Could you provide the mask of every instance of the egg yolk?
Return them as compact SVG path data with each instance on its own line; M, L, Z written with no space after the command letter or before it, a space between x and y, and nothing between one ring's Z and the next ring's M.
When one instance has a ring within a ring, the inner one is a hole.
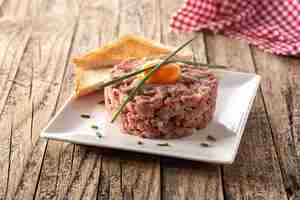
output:
M170 63L162 66L153 74L149 78L146 82L148 84L173 84L177 82L181 77L181 68L179 64L174 63ZM150 69L144 72L143 72L140 78L144 78L150 71Z

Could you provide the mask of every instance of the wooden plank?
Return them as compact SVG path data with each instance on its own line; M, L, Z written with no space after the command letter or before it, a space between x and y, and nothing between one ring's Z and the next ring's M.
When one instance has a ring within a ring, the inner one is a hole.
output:
M222 183L221 178L221 174L219 168L219 166L210 164L189 161L174 159L165 159L162 161L163 169L163 185L162 189L163 195L163 199L223 199Z
M160 175L160 166L159 161L156 157L147 156L139 154L126 154L122 159L121 163L122 171L122 186L123 198L128 200L133 199L131 200L138 199L160 199L161 190Z
M245 130L245 135L242 140L238 156L233 166L224 166L224 179L225 195L226 199L266 199L283 200L287 198L284 188L278 161L271 137L271 133L267 116L264 107L260 91L256 99Z
M138 155L134 153L109 151L103 154L101 173L98 197L100 199L160 199L160 169L159 160L156 158ZM128 33L134 33L159 40L159 29L160 27L156 2L149 0L139 1L121 0L123 1L116 0L112 1L104 1L102 5L102 21L111 21L111 24L103 24L100 39L102 44L116 38Z
M1 118L0 125L1 130L5 131L1 131L0 138L0 183L1 181L0 190L0 200L5 199L6 194L7 192L7 188L9 180L10 161L11 153L11 142L12 126L13 125L8 122L11 122L11 115L10 118L8 118L6 123L3 123L3 118Z
M300 157L300 85L299 81L300 71L299 64L300 66L299 60L295 59L289 59L288 66L288 76L290 88L290 97L289 99L291 100L289 107L290 117L292 128L293 137L293 141L295 144L296 153L298 158Z
M102 200L115 199L121 199L123 198L122 189L122 171L120 163L120 159L116 154L118 153L113 154L109 152L103 155L101 171L99 186L99 188L98 199Z
M128 200L139 199L160 199L160 169L159 160L153 156L131 153L108 150L103 153L100 181L99 188L98 199L124 199Z
M42 78L39 80L34 78L33 81L32 96L34 104L34 112L32 132L32 143L37 145L33 148L39 148L39 151L33 154L33 157L28 161L33 163L36 165L26 167L21 180L20 179L21 185L25 185L29 188L23 187L19 187L17 191L17 198L22 198L27 195L29 196L34 195L39 176L31 173L35 171L39 172L41 167L47 142L40 138L39 137L40 132L44 126L45 126L56 110L57 102L61 88L60 84L62 83L64 71L73 32L73 28L70 28L69 25L63 26L64 31L63 33L58 31L58 34L48 35L48 40L50 37L50 41L45 42L46 38L38 38L37 43L41 44L46 43L47 46L36 44L36 48L40 48L40 49L35 49L37 54L34 55L35 59L40 54L40 63L45 62L44 69L38 72L34 72L34 75ZM27 178L32 176L31 180ZM41 48L42 52L38 52ZM51 28L50 34L53 29ZM52 38L55 41L51 41Z
M30 27L25 26L27 23L22 22L20 23L4 19L0 20L0 29L5 31L1 31L0 38L1 49L0 52L0 89L1 87L0 96L0 115L2 114L4 106L7 100L9 94L11 90L16 74L19 68L19 64L22 56L23 56L24 50L28 42L31 31Z
M203 163L199 163L174 159L163 159L162 163L163 173L163 186L162 191L163 195L163 199L223 199L221 175L220 167L216 165L212 165ZM172 46L178 46L192 36L191 34L179 34L169 33L168 26L170 17L181 5L182 1L161 1L160 10L162 14L162 40L163 42ZM198 39L192 44L190 49L194 54L194 59L203 62L207 62L204 40L203 39L203 34L200 34Z
M40 132L52 115L56 108L56 100L59 96L60 86L63 77L66 59L68 55L68 51L72 37L74 24L66 22L62 23L62 20L58 18L40 18L36 19L30 41L23 57L13 87L15 87L10 94L7 106L17 104L11 108L15 113L15 118L13 126L11 154L7 199L30 199L34 198L37 183L39 176L44 153L47 143L45 139L39 139ZM20 49L20 43L15 48ZM33 26L27 26L31 30ZM19 35L25 39L24 35Z
M245 131L237 158L233 165L223 167L223 174L225 197L227 199L287 199L283 184L276 152L274 146L267 116L263 104L261 93L259 91L252 112ZM255 70L249 47L246 43L234 40L228 39L222 36L213 36L209 35L207 38L207 45L209 60L212 63L230 66L239 71L254 72Z
M0 135L0 147L1 151L0 162L0 199L4 199L7 194L8 185L10 181L10 177L11 165L10 161L15 155L13 149L15 145L12 141L13 133L18 120L13 120L17 101L23 98L21 96L15 97L11 93L16 90L22 90L22 95L26 96L26 82L16 77L17 72L21 71L20 66L21 59L23 55L28 42L31 31L29 27L24 27L23 24L19 24L5 19L0 19L0 29L3 30L0 34L0 108L0 126L2 131Z
M84 146L67 144L61 142L49 141L45 156L45 160L42 171L37 194L36 199L54 198L61 199L95 199L97 195L97 186L100 172L101 160L101 152ZM91 2L80 3L77 8L80 14L75 37L72 46L71 57L77 55L83 54L89 50L98 46L99 40L99 34L98 36L100 22L99 7ZM73 91L73 65L69 62L66 71L65 77L62 86L62 91L59 99L58 106L59 108ZM52 184L52 188L48 186Z
M120 19L118 31L119 31L118 36L130 33L134 33L140 35L159 41L160 39L160 20L159 5L158 1L153 1L149 0L137 1L123 0L119 1Z
M22 20L25 18L28 18L31 14L30 9L31 11L30 7L33 1L29 0L20 1L16 0L4 0L1 2L0 0L0 4L2 12L3 17L8 18Z
M73 166L73 157L74 145L67 143L60 142L56 141L48 141L47 149L46 150L39 180L36 194L34 199L52 199L56 198L60 195L59 191L63 191L67 187L64 187L66 183L71 175L71 171Z
M288 74L290 89L290 97L291 101L289 105L289 113L290 123L292 127L292 137L297 157L296 156L297 161L296 170L292 169L289 173L296 173L296 178L291 178L294 176L289 176L290 182L292 184L285 188L290 199L300 199L300 194L299 173L300 173L297 169L299 170L300 162L300 107L300 84L299 80L300 76L300 65L299 60L295 59L288 59L288 65L289 67ZM290 166L291 168L295 166Z
M299 83L296 79L299 75L299 60L285 57L281 57L262 52L254 49L253 54L256 62L257 72L263 76L261 85L267 111L269 115L275 146L280 163L285 187L290 199L295 199L300 198L300 175L299 136L299 106L298 102L299 98Z
M74 159L72 165L71 171L67 170L67 171L72 173L67 178L62 172L59 182L59 187L56 192L57 199L97 199L99 177L100 173L101 161L101 153L98 148L88 147L75 145ZM65 166L61 165L59 170L64 170ZM65 181L62 179L66 179Z

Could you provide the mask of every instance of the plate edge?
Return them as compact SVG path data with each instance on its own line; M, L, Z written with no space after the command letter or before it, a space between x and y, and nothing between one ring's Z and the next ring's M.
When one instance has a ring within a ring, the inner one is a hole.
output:
M234 147L234 152L229 162L231 162L228 164L232 164L235 161L237 154L241 141L243 134L244 136L244 132L249 116L249 115L253 106L254 101L256 97L258 89L259 89L261 80L261 76L257 74L253 73L254 74L255 74L256 83L256 87L255 88L254 93L250 102L248 106L248 108L245 114L244 119L245 119L242 123L239 131L237 132L241 133L239 135L237 144Z
M74 98L75 94L75 92L73 92L67 99L64 103L55 114L48 122L47 124L42 130L40 134L40 138L41 137L45 138L46 137L45 135L47 134L45 134L47 130L50 126L56 119L61 113L69 103Z

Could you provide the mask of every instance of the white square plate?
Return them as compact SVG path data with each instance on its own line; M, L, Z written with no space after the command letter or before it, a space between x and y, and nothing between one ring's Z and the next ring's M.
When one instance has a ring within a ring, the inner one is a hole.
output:
M107 119L108 118L103 104L99 104L99 101L104 98L99 94L91 95L75 100L71 96L65 104L42 132L41 136L52 139L63 140L75 143L103 147L167 156L192 160L216 163L225 163L229 164L233 162L236 156L245 125L260 82L260 76L255 74L225 71L217 71L219 78L219 83L216 112L212 121L207 128L199 131L190 136L178 139L161 140L159 139L143 139L130 135L122 134L117 124L110 124ZM99 128L98 132L102 133L102 138L96 137L96 131L90 127L96 124ZM80 116L82 113L91 115L91 119L85 119ZM213 136L216 140L215 142L207 141L207 135ZM162 143L167 143L171 146L158 146ZM199 145L204 142L208 142L209 146ZM143 145L137 143L142 140Z

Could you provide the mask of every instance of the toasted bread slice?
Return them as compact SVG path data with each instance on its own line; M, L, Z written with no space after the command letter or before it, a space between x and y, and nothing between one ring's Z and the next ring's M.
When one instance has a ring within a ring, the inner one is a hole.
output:
M72 62L76 65L75 72L75 86L76 96L83 96L98 90L97 85L102 82L103 83L110 79L110 67L121 62L122 61L131 58L137 59L147 57L160 57L165 55L171 52L172 48L163 45L142 37L133 35L126 35L119 40L113 43L111 43L95 50L83 56L79 57L73 58ZM182 53L177 56L183 59L190 59L193 55L190 53Z
M173 49L148 39L139 36L133 35L127 35L122 37L117 42L110 43L87 54L82 56L73 58L73 62L78 66L86 69L97 68L115 65L125 59L132 58L138 58L136 59L147 57L154 57L168 54ZM181 54L181 57L190 57L192 54Z
M90 69L84 69L80 67L76 67L75 70L75 92L77 97L86 95L91 93L99 89L98 85L107 81L110 80L111 74L111 72L110 72L112 68L108 68Z

